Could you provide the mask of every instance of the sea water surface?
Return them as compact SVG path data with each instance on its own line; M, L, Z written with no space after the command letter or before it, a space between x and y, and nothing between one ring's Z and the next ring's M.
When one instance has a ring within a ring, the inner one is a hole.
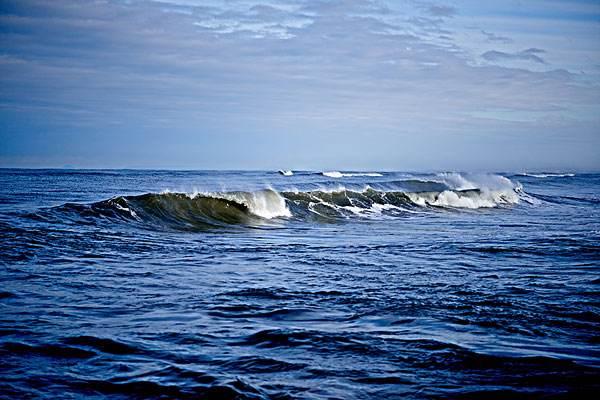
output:
M255 172L100 170L20 170L0 169L0 398L34 398L383 399L400 398L591 398L600 391L600 174L539 173L500 174L307 171Z

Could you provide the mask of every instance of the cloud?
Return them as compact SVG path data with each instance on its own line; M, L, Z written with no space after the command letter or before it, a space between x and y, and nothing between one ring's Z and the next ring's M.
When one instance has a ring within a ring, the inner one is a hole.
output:
M495 33L484 31L486 30L481 30L481 33L486 36L486 41L490 43L495 43L508 44L513 43L513 40L507 37L502 36L494 34Z
M548 63L541 57L537 54L541 54L545 53L545 50L534 48L530 48L525 50L513 53L504 52L495 50L489 51L482 54L482 58L486 60L491 62L512 61L518 60L521 61L531 61L535 63L544 64Z
M477 30L460 28L462 14L437 9L425 16L421 3L400 3L362 0L328 1L208 1L174 0L157 2L119 1L85 3L69 0L6 0L0 12L0 39L4 44L0 58L0 143L7 143L8 126L31 126L59 145L69 131L77 149L86 148L84 133L78 145L79 132L98 132L99 142L118 142L123 131L131 143L158 143L165 132L183 148L201 152L216 140L244 143L244 151L257 143L310 143L280 154L310 153L315 142L322 143L324 151L342 143L362 149L362 144L391 161L401 158L389 149L402 147L411 140L429 142L445 137L494 137L502 132L560 132L594 118L600 99L597 82L588 83L572 71L553 71L561 66L546 60L556 49L536 42L503 43L487 27L484 34L490 42L520 46L515 49L473 50L473 42L457 40L462 36L478 40L481 46L488 46ZM506 119L511 112L518 112L520 123ZM510 68L510 61L519 61L519 68ZM547 129L534 129L541 120ZM589 53L597 65L596 53Z
M458 10L454 7L445 5L431 5L427 7L427 9L428 13L433 16L438 17L452 17L456 15Z

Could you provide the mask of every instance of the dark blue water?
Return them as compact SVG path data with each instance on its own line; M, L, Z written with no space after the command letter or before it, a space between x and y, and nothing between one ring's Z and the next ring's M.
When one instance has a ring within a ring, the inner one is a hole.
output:
M0 397L5 398L83 398L348 399L419 398L591 398L600 388L600 175L419 174L387 173L365 175L261 172L0 170Z

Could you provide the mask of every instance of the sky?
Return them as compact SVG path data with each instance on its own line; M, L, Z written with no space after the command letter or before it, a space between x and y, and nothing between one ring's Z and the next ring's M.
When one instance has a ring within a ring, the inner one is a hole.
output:
M0 0L0 167L233 169L539 171L600 171L600 0L504 0L500 1L268 0L159 0Z

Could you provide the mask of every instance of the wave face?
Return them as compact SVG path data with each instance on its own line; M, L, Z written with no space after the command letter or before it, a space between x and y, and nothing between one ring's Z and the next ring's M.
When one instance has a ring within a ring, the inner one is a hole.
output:
M426 180L413 179L375 182L371 184L365 184L363 189L341 186L311 190L282 190L266 189L254 191L179 193L169 191L132 196L120 196L87 205L69 203L54 209L53 211L74 213L82 217L98 217L116 220L126 220L155 227L164 227L185 230L205 229L235 225L252 226L266 226L286 220L333 220L355 218L400 217L419 212L435 212L444 209L480 209L512 206L528 198L519 186L503 176L486 176L485 185L468 180L459 174L440 174L437 180Z
M253 192L206 193L194 193L190 194L165 192L161 193L152 193L136 196L120 196L88 205L66 204L55 209L59 211L72 212L82 216L103 217L111 219L126 220L162 227L167 227L184 230L191 230L232 225L259 225L268 220L281 217L292 217L283 197L272 189Z

